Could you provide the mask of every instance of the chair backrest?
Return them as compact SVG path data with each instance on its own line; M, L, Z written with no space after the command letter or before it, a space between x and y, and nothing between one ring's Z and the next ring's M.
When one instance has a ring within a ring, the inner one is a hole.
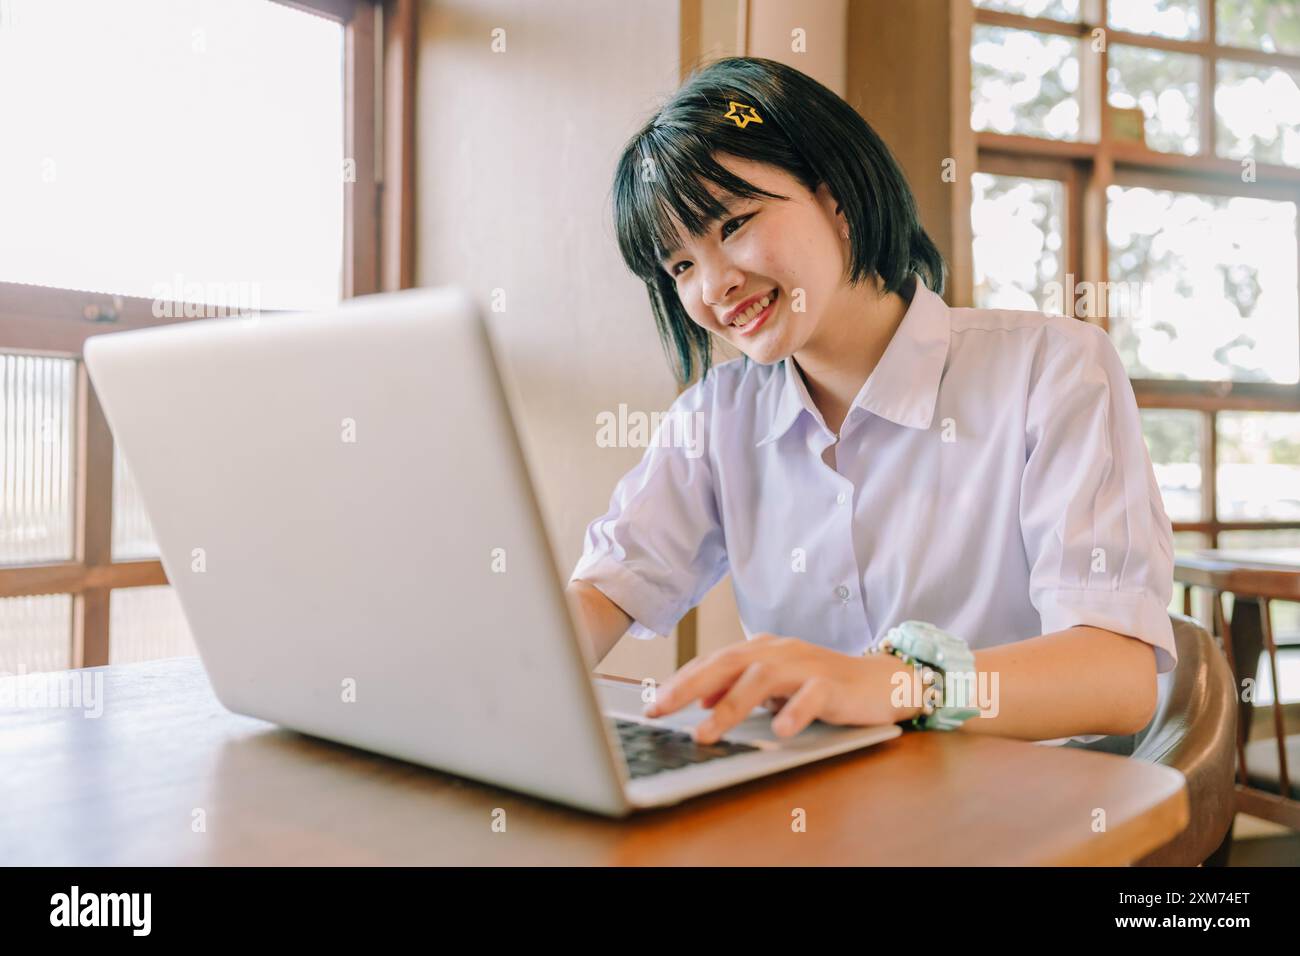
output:
M1185 776L1191 812L1189 826L1177 838L1139 861L1140 865L1195 865L1202 862L1219 846L1231 825L1235 810L1237 696L1232 675L1219 643L1193 618L1171 612L1178 657L1176 669L1159 676L1159 701L1151 723L1137 735L1133 758L1173 767Z

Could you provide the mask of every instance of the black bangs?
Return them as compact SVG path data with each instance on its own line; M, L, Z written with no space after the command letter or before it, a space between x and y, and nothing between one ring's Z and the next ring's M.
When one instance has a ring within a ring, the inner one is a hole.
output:
M713 155L719 149L703 137L679 133L662 126L650 127L624 156L616 173L616 231L624 260L638 277L648 281L663 273L663 257L681 246L683 227L690 236L699 237L727 213L727 206L705 187L707 181L722 189L724 201L734 198L788 198L756 187L731 173Z
M625 265L646 284L659 335L678 381L684 384L710 369L712 337L686 314L663 260L688 235L699 238L728 213L723 201L738 198L790 199L758 188L732 174L717 159L728 156L767 164L785 171L811 193L824 181L845 215L850 234L849 282L856 284L878 275L887 291L898 292L915 272L934 292L943 292L944 259L920 224L912 192L886 145L857 112L835 93L799 71L776 61L745 56L717 60L696 72L625 146L616 168L612 192L616 237ZM715 198L706 185L714 185L722 195Z

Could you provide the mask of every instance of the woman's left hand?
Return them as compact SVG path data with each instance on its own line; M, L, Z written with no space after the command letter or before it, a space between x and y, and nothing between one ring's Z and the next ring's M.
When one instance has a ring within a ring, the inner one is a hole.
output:
M713 713L697 725L694 732L697 743L711 744L764 703L780 709L772 722L773 733L784 738L796 734L817 718L832 724L865 725L892 723L911 718L920 708L895 708L890 702L894 673L911 670L894 655L851 656L792 637L762 634L686 664L656 690L655 700L643 712L648 718L673 713L697 700Z

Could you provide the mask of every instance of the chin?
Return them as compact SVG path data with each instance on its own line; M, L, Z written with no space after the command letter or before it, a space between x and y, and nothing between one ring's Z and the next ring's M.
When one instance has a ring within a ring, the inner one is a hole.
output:
M762 349L755 352L741 351L750 358L750 360L763 365L772 365L778 363L787 357L788 353L779 351L774 351L766 349Z

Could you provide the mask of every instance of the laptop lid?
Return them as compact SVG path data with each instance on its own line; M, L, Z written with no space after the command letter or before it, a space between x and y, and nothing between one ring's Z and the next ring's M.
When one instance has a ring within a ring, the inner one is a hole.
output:
M607 725L600 714L480 315L463 290L444 288L362 297L321 313L207 319L91 337L85 344L84 359L113 434L138 484L162 557L216 694L226 708L304 732L601 812L621 815L628 809Z

